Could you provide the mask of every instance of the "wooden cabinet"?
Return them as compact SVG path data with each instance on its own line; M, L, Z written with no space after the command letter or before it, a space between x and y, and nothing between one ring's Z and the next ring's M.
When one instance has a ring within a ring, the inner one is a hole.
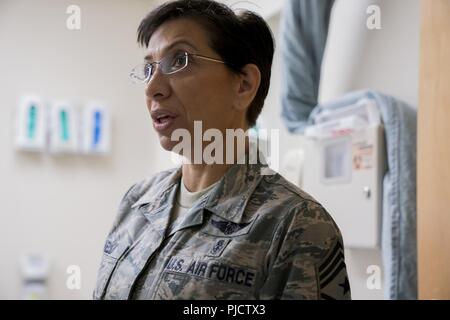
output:
M420 57L420 84L418 116L418 221L417 229L418 233L418 251L419 299L450 299L450 0L422 0L421 5L422 17Z

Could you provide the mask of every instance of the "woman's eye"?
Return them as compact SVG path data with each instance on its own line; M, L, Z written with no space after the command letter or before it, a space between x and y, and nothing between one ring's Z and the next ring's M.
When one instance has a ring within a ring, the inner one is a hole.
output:
M185 60L185 56L183 55L179 55L175 57L172 64L173 67L180 67L184 66Z
M145 77L147 77L151 75L153 66L150 64L146 64L148 65L145 65L144 69L144 73Z

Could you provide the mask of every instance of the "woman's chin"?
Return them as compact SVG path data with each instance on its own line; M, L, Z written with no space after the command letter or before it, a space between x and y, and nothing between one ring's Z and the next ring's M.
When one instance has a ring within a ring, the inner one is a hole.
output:
M162 134L159 138L160 144L163 149L167 151L172 151L172 150L176 144L177 145L180 142L175 141L171 141L170 137L163 135Z

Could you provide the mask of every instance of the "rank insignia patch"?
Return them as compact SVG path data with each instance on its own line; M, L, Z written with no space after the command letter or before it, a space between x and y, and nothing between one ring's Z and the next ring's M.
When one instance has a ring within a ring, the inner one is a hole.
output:
M350 287L348 279L344 257L343 247L339 240L335 244L329 255L323 259L322 262L318 267L318 272L320 292L320 299L343 299L350 296Z
M215 227L225 234L225 235L229 235L233 234L242 229L248 226L251 223L234 223L230 221L221 221L211 220L211 225Z
M118 245L114 243L109 240L108 239L104 246L104 252L108 254L112 254L111 253L117 246Z
M231 239L218 239L220 240L216 240L214 244L208 253L207 256L218 257L222 254L227 245L231 242Z

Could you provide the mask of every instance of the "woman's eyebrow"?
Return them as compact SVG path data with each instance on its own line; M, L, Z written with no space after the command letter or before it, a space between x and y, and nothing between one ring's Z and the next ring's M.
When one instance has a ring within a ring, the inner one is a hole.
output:
M195 50L197 50L195 46L188 41L183 39L180 39L167 46L161 50L164 53L170 50L174 47L180 44L184 44L189 46ZM144 59L149 61L153 59L153 54L151 53L147 55L146 55Z

